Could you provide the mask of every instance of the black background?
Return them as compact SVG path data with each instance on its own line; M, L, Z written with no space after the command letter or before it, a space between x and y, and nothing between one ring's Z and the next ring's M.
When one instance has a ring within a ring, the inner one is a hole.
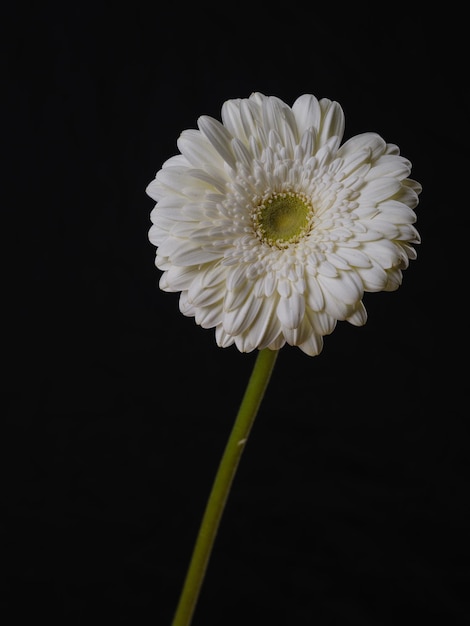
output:
M417 226L423 240L398 292L365 295L369 321L360 329L341 322L318 357L310 358L295 348L283 348L234 483L192 625L383 626L411 623L469 624L468 410L465 397L467 292L465 227L468 222L468 103L462 17L411 13L407 4L344 12L340 6L275 5L212 5L19 2L2 10L3 142L3 300L2 451L2 613L8 626L40 620L60 625L120 624L169 626L208 492L256 355L216 347L213 331L204 330L178 312L178 295L159 291L154 249L147 240L153 203L144 190L164 161L177 152L175 139L204 113L219 118L223 101L260 91L291 103L304 92L339 101L346 113L346 138L371 129L397 145L413 165L413 177L423 184Z

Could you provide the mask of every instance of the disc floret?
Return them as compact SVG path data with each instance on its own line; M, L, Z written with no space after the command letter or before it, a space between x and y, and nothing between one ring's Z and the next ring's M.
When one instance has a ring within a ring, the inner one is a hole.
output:
M261 241L273 247L284 248L297 243L309 233L312 227L314 210L310 200L302 193L287 191L288 192L273 193L263 199L256 207L252 215L254 230Z

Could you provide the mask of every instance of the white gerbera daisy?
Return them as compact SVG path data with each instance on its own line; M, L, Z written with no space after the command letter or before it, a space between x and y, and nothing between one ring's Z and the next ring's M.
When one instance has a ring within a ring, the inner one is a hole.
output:
M291 107L276 97L253 93L249 98L228 100L222 105L222 122L205 115L197 120L198 129L182 131L177 143L180 153L166 161L146 191L157 203L151 214L150 242L157 247L156 265L163 272L159 286L165 291L180 292L180 311L205 328L214 328L218 346L225 347L235 344L242 353L265 348L277 350L287 343L313 356L321 352L324 336L331 333L340 319L359 326L366 322L366 311L362 301L364 292L393 291L402 283L402 271L417 254L413 245L421 241L414 224L421 185L409 178L411 163L400 155L398 146L386 143L378 134L370 132L353 137L341 145L344 129L344 113L339 103L307 94L300 96Z

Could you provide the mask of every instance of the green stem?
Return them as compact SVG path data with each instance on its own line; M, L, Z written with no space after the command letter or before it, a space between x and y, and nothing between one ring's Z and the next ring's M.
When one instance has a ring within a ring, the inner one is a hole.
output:
M278 355L278 351L263 349L258 353L253 370L218 469L202 520L182 591L173 621L171 626L189 626L191 622L207 567L222 515L237 467L268 384Z

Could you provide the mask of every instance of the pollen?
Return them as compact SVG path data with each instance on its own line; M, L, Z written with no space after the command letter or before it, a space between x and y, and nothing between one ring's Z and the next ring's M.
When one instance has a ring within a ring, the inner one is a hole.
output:
M285 248L292 244L297 243L309 233L312 227L314 211L312 204L304 194L292 192L283 192L281 193L274 193L263 199L256 207L252 215L254 231L261 241L273 247Z

